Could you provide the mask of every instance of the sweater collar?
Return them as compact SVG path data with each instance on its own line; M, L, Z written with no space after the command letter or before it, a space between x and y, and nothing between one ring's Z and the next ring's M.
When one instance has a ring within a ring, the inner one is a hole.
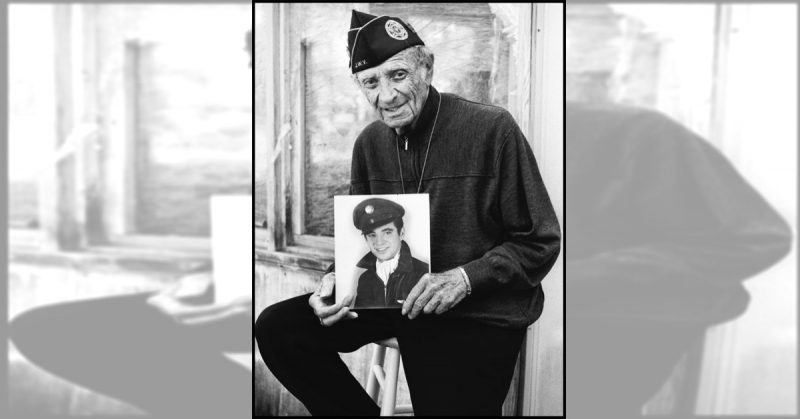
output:
M395 272L411 272L413 267L412 257L410 253L410 249L406 242L402 241L401 243L400 256L397 268L396 267ZM373 271L376 269L376 258L370 251L357 263L357 267Z

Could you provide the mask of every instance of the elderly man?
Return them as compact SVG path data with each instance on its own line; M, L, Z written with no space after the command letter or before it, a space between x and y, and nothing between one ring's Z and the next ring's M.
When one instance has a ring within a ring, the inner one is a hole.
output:
M334 273L325 274L316 293L290 299L267 308L258 318L255 332L262 358L277 378L315 415L377 415L380 411L346 367L337 352L349 352L375 340L397 336L414 409L416 415L500 415L526 328L542 313L544 297L540 283L557 259L560 247L560 229L529 144L508 111L437 91L430 83L433 76L433 55L412 27L397 17L374 16L354 11L348 38L350 68L356 83L380 119L367 126L355 141L351 170L350 194L428 193L430 198L431 246L431 272L418 281L399 310L350 312L348 300L332 305Z

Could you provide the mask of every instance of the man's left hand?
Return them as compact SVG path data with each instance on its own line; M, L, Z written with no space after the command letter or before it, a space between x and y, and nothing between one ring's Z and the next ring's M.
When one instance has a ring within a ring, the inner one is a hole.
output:
M467 296L467 289L461 272L457 269L453 269L442 273L424 274L410 292L403 305L401 313L404 315L408 314L409 319L413 319L421 312L428 314L433 313L440 314L445 312L457 304Z
M207 302L199 304L189 302L209 293L213 287L213 276L211 272L202 272L181 277L175 284L155 293L146 299L148 303L177 322L186 325L196 325L214 323L236 317L246 319L252 316L252 298L247 296L223 303L210 304Z

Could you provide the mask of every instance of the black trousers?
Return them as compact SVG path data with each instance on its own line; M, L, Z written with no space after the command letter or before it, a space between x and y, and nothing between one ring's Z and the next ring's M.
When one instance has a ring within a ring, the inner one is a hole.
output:
M344 319L330 327L322 327L308 304L310 293L272 305L262 312L256 322L255 333L262 359L280 382L305 405L312 415L379 415L379 409L340 358L338 352L351 352L370 342L395 336L398 341L415 415L477 415L500 416L524 334L524 329L505 329L483 325L474 321L446 318L436 315L420 315L411 321L398 310L360 310L358 319Z
M79 385L122 400L158 417L227 418L246 418L252 415L251 394L252 386L251 371L224 356L223 352L238 352L252 350L251 321L247 315L207 325L181 325L145 302L151 294L147 293L94 299L43 306L21 313L10 324L11 338L20 353L37 366Z
M703 336L707 326L702 324L671 323L648 320L626 319L600 319L572 317L567 319L567 394L567 414L577 419L605 417L625 418L639 417L644 404L657 393L687 350Z

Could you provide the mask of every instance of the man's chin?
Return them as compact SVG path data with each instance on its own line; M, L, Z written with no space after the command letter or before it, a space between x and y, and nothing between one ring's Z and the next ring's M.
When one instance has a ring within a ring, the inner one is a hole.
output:
M389 127L393 129L399 129L408 126L412 122L412 118L402 118L400 119L383 119L383 123Z
M394 255L383 257L376 255L375 255L377 260L381 262L385 262L390 260L394 258L396 256L396 252Z

